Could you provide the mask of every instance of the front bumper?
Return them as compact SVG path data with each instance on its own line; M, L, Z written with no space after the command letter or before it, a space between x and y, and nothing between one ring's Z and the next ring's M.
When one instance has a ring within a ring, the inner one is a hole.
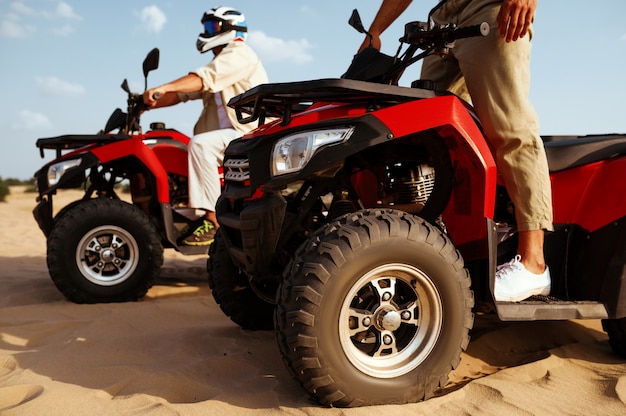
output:
M43 232L46 237L48 237L53 227L52 202L50 197L42 197L36 206L33 210L33 215L40 228Z
M280 194L267 194L263 197L246 202L241 210L236 212L234 208L240 201L233 201L223 196L217 201L216 210L218 221L232 259L249 276L256 276L265 274L270 266L278 244L285 218L287 202Z

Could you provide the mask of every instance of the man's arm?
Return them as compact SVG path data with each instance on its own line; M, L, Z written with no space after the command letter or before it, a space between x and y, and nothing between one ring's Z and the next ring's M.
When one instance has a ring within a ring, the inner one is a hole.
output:
M196 73L190 73L176 80L148 90L144 91L144 103L152 108L164 107L178 104L180 100L177 93L184 93L201 91L203 86L201 78ZM158 92L161 96L158 101L154 99L154 94Z

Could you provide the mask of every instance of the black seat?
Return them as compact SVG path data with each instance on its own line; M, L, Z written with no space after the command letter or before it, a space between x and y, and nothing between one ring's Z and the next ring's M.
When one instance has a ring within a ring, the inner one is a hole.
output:
M617 156L626 154L626 135L622 134L611 134L609 135L567 136L542 136L544 143L550 171L555 172L576 167Z

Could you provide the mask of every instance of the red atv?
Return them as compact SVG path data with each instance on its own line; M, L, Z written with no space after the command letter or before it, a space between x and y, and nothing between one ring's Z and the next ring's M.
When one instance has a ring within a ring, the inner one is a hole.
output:
M97 134L63 136L39 139L36 144L43 159L45 148L56 151L56 158L42 167L35 175L39 194L34 216L47 238L47 261L50 275L56 286L71 301L81 303L132 301L144 296L159 274L163 259L163 248L173 248L184 254L203 254L208 248L179 245L180 237L196 223L195 210L189 209L187 179L188 174L187 147L189 137L160 123L152 123L150 132L142 133L140 117L145 108L142 94L132 93L125 79L121 87L128 93L127 112L117 109L113 112L104 130ZM85 193L83 198L63 207L53 219L53 197L59 189L84 187ZM148 72L158 68L159 50L154 48L142 63L146 86ZM121 200L118 194L121 181L129 186L132 204Z
M446 381L469 342L476 303L492 305L502 320L602 319L613 349L626 357L626 181L626 135L545 138L553 189L555 232L546 234L546 254L553 280L551 296L531 298L520 303L495 302L492 297L496 265L512 259L516 248L514 208L501 181L479 121L469 104L425 81L415 81L411 88L396 86L405 68L431 53L446 53L456 38L485 35L489 28L486 24L465 28L428 23L407 23L401 42L407 46L393 58L369 48L357 56L343 78L260 85L230 101L242 122L264 121L270 117L278 118L230 144L224 162L225 188L216 208L221 227L209 252L209 283L222 310L243 328L254 329L275 328L283 359L295 379L320 403L329 406L352 406L417 401L431 397ZM365 32L356 11L349 22L360 32Z

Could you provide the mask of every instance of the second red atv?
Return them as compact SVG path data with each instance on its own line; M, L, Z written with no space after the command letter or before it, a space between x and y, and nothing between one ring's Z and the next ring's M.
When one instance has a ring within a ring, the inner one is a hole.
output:
M55 158L44 165L35 175L39 194L34 216L47 238L47 263L51 277L57 287L69 300L79 303L116 302L136 300L144 296L159 275L163 260L163 248L172 248L184 254L206 254L208 248L181 245L180 241L187 231L195 228L198 216L188 206L187 178L188 174L187 147L189 137L160 123L153 123L149 131L143 133L139 118L146 109L142 94L131 92L125 79L121 87L128 95L126 112L116 108L101 133L95 134L71 134L37 140L36 144L44 158L44 150L54 150ZM59 189L84 188L83 197L64 207L53 217L53 198ZM142 64L147 89L147 74L158 67L159 49L152 49ZM123 184L129 185L131 203L121 199L120 194Z

